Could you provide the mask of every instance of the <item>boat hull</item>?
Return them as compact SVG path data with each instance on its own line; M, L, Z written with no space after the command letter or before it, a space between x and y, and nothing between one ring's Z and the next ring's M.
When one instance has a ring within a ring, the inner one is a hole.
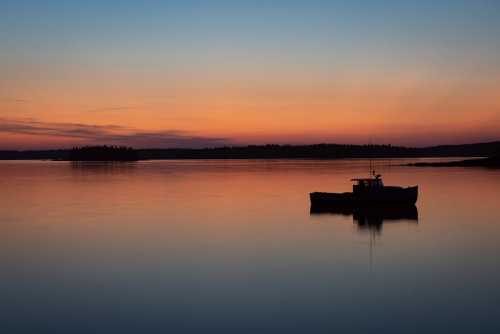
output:
M336 193L316 192L310 193L311 208L333 207L366 206L410 206L416 204L418 197L418 186L404 188L402 187L389 187L391 186L380 189L363 192L363 191L352 193Z

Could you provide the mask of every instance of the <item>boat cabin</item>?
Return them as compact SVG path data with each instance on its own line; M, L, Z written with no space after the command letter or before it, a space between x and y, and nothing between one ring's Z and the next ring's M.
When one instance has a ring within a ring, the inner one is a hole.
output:
M372 178L360 178L352 179L351 181L357 182L353 186L353 191L354 193L362 191L367 191L381 189L385 186L384 185L380 174L379 174Z

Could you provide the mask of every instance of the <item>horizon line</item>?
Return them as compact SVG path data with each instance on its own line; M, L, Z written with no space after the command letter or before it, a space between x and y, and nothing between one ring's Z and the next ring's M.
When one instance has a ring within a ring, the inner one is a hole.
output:
M476 145L480 145L500 143L500 139L495 140L476 142L470 142L454 144L437 144L421 146L412 146L398 145L387 143L376 143L354 144L344 143L322 142L311 144L287 144L279 143L253 144L231 145L197 147L158 147L138 148L126 145L111 145L107 144L85 145L78 145L66 148L54 148L32 149L0 149L1 152L24 152L57 151L65 151L83 147L102 147L106 146L111 147L125 147L140 151L153 150L208 150L228 148L238 148L261 147L271 146L286 147L308 147L324 145L337 146L373 146L377 147L388 146L396 148L413 149L422 149L440 147Z

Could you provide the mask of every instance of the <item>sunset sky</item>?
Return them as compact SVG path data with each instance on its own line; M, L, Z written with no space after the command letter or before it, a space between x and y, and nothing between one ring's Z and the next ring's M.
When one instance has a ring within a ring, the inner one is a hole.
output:
M0 149L27 149L60 148L83 144L122 144L137 147L197 147L273 143L384 143L418 146L500 140L500 0L388 1L112 1L45 1L3 0L0 4Z

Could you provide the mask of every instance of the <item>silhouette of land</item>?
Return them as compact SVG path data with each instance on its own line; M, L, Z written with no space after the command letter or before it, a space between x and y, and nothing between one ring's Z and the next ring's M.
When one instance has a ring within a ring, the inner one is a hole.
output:
M104 146L94 147L94 150L87 148L87 152L69 149L51 150L36 150L22 151L8 150L0 151L0 160L30 160L37 159L60 160L72 160L79 159L95 161L125 161L159 159L329 159L352 158L405 158L428 157L468 157L472 156L483 157L495 156L500 150L500 141L493 142L459 145L446 145L418 148L388 145L352 145L330 144L300 145L257 145L194 149L178 148L154 149L141 149L121 148L114 146Z
M444 162L426 162L414 163L408 165L410 166L425 167L479 167L496 168L500 168L500 155L495 155L497 156L487 157L489 158L472 159L456 161Z

